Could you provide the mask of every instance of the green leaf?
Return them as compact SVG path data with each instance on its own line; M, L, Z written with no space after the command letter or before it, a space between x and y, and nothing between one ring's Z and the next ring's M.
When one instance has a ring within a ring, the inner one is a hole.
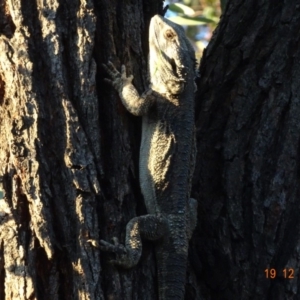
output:
M179 16L175 16L173 17L168 18L175 23L180 24L178 25L195 26L202 25L210 23L217 23L218 19L219 18L213 18L197 17Z
M213 7L208 6L204 8L203 13L202 13L204 17L211 18L215 16L215 11Z
M172 3L174 4L169 4L169 9L174 12L183 14L188 15L192 15L196 12L193 9L183 4L179 3Z

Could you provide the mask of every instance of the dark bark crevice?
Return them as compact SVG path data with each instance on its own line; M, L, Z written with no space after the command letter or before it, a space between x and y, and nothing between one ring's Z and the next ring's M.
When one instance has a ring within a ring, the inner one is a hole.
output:
M7 1L5 0L6 1L1 1L0 6L0 34L2 34L6 36L7 38L11 38L13 35L16 28L15 24L13 23L11 14L10 13Z
M292 84L298 70L295 64L300 51L294 46L300 42L296 34L299 30L299 17L295 3L288 4L251 1L246 1L241 8L236 2L229 3L214 38L205 53L200 68L201 77L198 110L198 163L200 167L196 170L194 186L200 197L200 205L207 209L198 217L200 222L196 235L196 240L203 240L192 248L204 265L206 287L202 286L207 292L206 296L212 299L247 299L261 297L268 299L286 299L296 291L298 285L289 285L288 280L283 280L281 269L288 266L297 270L300 262L295 258L299 237L297 231L299 223L293 216L292 210L298 211L299 207L295 203L298 192L296 159L298 151L299 129L295 119L298 114L298 98L291 90L299 90L299 84ZM276 280L265 280L264 269L275 267L279 275ZM224 278L223 285L217 285L220 274ZM245 26L244 21L251 17L251 26ZM245 18L243 14L247 9L252 11ZM291 238L287 231L293 232L295 238ZM236 34L229 36L230 27ZM236 32L237 20L241 20ZM286 244L292 248L286 252ZM208 269L215 270L209 274Z

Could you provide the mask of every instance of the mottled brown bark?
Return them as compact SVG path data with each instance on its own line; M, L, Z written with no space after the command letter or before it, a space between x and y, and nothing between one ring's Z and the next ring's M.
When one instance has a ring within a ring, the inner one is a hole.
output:
M100 281L100 264L98 251L87 243L88 238L97 239L99 234L98 220L96 211L97 197L100 193L98 178L99 145L98 114L93 114L98 108L95 84L96 63L92 57L96 20L91 1L64 6L57 1L45 1L38 4L33 1L4 1L1 12L6 18L5 30L1 30L0 45L0 75L1 79L0 134L1 143L0 154L0 174L3 178L5 198L0 205L1 220L0 227L0 237L2 268L0 274L0 285L5 288L0 294L2 299L103 299Z
M8 1L0 1L0 175L3 179L5 198L0 201L0 299L154 299L156 295L154 259L151 246L145 247L143 263L133 270L125 271L114 269L106 263L109 257L103 255L104 270L101 278L100 253L95 245L99 238L100 226L102 238L108 239L114 236L124 237L126 223L137 213L145 212L139 189L137 170L140 121L127 113L110 87L104 84L101 63L111 60L119 67L121 63L126 63L129 72L135 75L134 83L142 91L146 84L148 24L152 15L162 10L162 1L135 1L131 3L121 3L117 1L42 1Z
M205 52L200 69L201 77L197 99L198 154L196 172L194 178L194 191L200 207L198 227L193 239L192 258L200 289L205 299L299 299L300 253L299 183L300 101L300 1L242 0L228 1L227 8L209 46ZM276 268L277 274L275 279L266 279L264 269ZM286 268L295 269L294 279L285 279L282 270Z

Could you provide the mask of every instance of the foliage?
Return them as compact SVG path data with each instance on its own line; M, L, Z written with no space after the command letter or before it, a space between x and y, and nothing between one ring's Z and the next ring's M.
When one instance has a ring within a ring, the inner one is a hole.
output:
M183 25L191 26L196 25L202 25L206 24L211 23L215 25L218 23L219 19L220 18L216 16L215 10L214 8L210 6L206 6L201 13L201 15L196 11L192 8L187 6L180 3L173 3L169 5L169 9L177 14L176 16L168 18L172 21L178 24Z
M196 54L197 58L200 58L203 50L206 46L212 34L212 32L216 27L219 21L221 13L221 8L224 9L226 0L204 0L182 0L181 2L169 1L169 12L167 16L170 20L176 23L182 25L186 29L186 33L193 43L196 49Z

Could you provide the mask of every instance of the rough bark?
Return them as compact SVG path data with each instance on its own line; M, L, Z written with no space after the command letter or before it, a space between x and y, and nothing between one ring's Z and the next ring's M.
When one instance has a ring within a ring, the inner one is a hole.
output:
M134 83L142 91L146 83L148 26L151 16L162 10L162 1L133 1L127 4L116 1L28 1L8 1L0 1L0 175L3 179L5 197L0 202L0 299L154 299L156 294L154 259L151 246L145 248L143 264L130 271L114 269L106 263L108 256L103 256L104 271L101 278L100 253L95 245L99 239L99 227L103 238L108 239L113 236L124 237L126 223L137 213L145 212L138 184L137 168L140 127L139 121L126 113L116 95L103 81L104 74L100 64L112 60L119 68L121 63L125 63L129 71L135 75Z
M300 127L299 119L300 115L300 1L242 0L231 0L228 4L224 15L203 57L200 69L201 76L197 105L198 151L196 172L194 178L194 192L199 201L198 230L194 235L191 257L202 295L207 299L299 299L300 241L299 195ZM265 269L274 268L277 272L276 279L266 279ZM295 270L294 279L284 278L283 268Z
M98 114L93 114L98 108L95 86L96 63L92 57L96 20L91 1L65 6L57 1L45 1L38 4L33 1L4 1L1 14L7 18L6 32L1 31L0 44L0 80L1 84L0 129L1 138L0 159L1 172L5 193L5 200L0 202L1 224L0 235L2 270L0 278L1 286L6 288L0 294L2 299L103 299L100 283L100 264L98 251L89 245L87 238L98 239L98 220L96 210L96 195L100 194L100 188L97 177L99 167L96 163L100 160Z
M103 80L105 76L101 63L111 60L118 68L123 62L134 77L134 84L141 92L146 86L148 24L151 17L162 10L162 1L57 1L0 1L0 175L3 179L5 194L4 200L0 200L0 299L157 299L156 269L152 243L143 242L143 256L138 266L130 270L114 268L108 264L109 254L101 254L95 246L100 237L106 241L115 236L124 241L125 226L134 216L144 214L145 209L139 187L137 170L139 153L140 121L126 112L116 94ZM244 0L229 0L224 16L203 58L196 102L197 106L198 150L193 196L199 201L198 227L192 239L185 299L297 299L299 268L299 146L300 10L300 1ZM282 272L284 268L293 268L295 279L285 279ZM276 268L276 279L266 279L264 269Z

